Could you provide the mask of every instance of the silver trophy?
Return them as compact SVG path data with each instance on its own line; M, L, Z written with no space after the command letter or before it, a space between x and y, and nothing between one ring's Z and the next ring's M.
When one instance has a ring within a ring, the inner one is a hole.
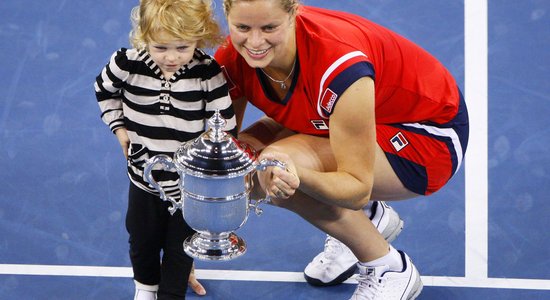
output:
M244 225L252 208L257 215L262 214L260 203L269 203L269 197L258 200L250 199L249 194L253 186L253 176L257 170L264 170L270 166L277 166L284 169L285 165L281 162L276 160L263 160L258 163L256 151L249 145L238 140L224 130L226 122L217 110L209 120L209 129L196 139L183 143L174 154L174 158L164 155L157 155L153 157L145 164L144 179L148 182L159 192L161 199L173 203L168 212L172 214L180 208L187 224L197 232L183 242L184 251L192 257L209 261L231 260L240 256L246 252L246 246L245 241L233 232ZM151 174L153 169L158 164L165 170L177 170L180 177L179 187L181 194L181 201L167 195Z

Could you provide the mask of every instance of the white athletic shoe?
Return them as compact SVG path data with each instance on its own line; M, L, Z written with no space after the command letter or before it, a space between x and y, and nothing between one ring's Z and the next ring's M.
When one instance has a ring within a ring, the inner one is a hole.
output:
M134 300L156 300L157 298L158 285L146 285L134 280L135 285L136 287L135 291Z
M309 284L317 286L328 286L340 284L354 274L357 268L357 264L358 260L348 247L333 237L327 235L325 242L324 251L318 254L306 267L304 271L304 277ZM366 215L370 218L374 225L387 241L391 242L399 235L403 228L403 222L400 218L397 212L382 201L374 201L369 210L365 211Z
M394 271L390 271L388 266L368 267L362 265L358 263L359 272L358 285L350 300L409 300L416 299L422 290L423 286L419 273L409 257L403 251L398 251L402 258L404 269L398 272Z
M397 212L389 206L383 201L377 201L372 204L370 209L367 213L374 225L385 239L389 243L393 242L401 232L405 223L401 220Z
M138 289L135 291L134 300L155 300L157 299L156 292L154 292L143 290Z

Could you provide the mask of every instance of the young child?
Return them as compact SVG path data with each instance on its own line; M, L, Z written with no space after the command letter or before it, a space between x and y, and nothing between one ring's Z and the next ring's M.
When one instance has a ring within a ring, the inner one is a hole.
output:
M130 254L136 287L135 300L184 299L194 260L184 253L182 244L185 238L194 233L184 220L179 210L172 217L167 209L169 203L161 200L157 192L143 180L143 166L146 160L158 154L172 155L183 142L197 137L206 130L206 122L218 108L227 122L226 129L236 136L235 116L228 93L228 87L220 67L212 57L203 51L201 47L214 47L222 41L220 27L214 20L211 2L207 0L141 0L140 5L132 10L133 29L130 36L133 49L122 48L113 54L109 62L96 79L95 92L101 111L101 118L116 136L127 159L128 172L130 183L126 225L129 235ZM176 172L155 170L154 177L170 196L178 198L180 193L178 189L179 176ZM190 279L201 287L192 274Z

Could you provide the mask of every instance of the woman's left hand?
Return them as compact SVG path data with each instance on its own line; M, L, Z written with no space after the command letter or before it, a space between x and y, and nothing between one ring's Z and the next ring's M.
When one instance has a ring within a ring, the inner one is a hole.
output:
M270 167L259 177L266 192L270 197L274 197L280 199L287 199L294 195L300 184L300 180L294 163L288 154L277 152L271 152L269 153L263 153L260 156L260 160L264 159L277 160L283 162L286 166L285 170L279 167Z

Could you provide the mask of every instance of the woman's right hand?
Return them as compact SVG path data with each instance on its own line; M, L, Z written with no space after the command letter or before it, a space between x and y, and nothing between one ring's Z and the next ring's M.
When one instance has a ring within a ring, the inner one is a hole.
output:
M128 151L130 143L126 128L118 128L114 132L122 148L125 158L128 159Z
M266 151L259 156L260 160L264 159L275 160L279 161L285 164L286 168L282 169L278 167L269 168L267 172L262 172L259 176L262 185L268 195L280 199L287 199L293 196L300 185L300 180L294 163L288 154L280 152L270 152Z

